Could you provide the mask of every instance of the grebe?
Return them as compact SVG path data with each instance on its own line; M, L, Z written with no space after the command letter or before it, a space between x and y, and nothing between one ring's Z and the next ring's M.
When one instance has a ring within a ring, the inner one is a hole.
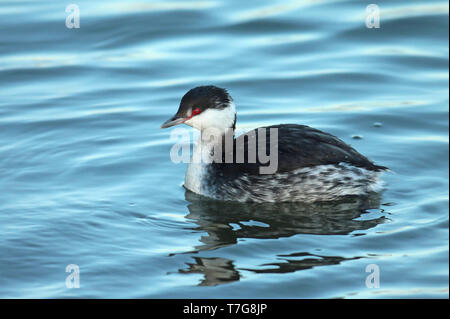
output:
M193 192L217 200L245 202L307 202L335 200L350 195L366 195L383 190L379 175L388 168L375 164L344 142L332 135L304 125L290 124L279 124L256 129L235 137L236 111L234 102L227 90L210 85L193 88L183 96L177 113L160 127L165 128L180 124L185 124L200 130L200 137L187 168L184 187ZM269 148L276 163L275 168L268 173L267 151ZM257 158L249 154L264 155ZM231 139L231 148L227 143Z

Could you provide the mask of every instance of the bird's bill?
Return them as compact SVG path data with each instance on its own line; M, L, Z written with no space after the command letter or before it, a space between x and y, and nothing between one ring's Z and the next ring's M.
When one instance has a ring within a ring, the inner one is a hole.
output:
M161 128L166 128L170 127L184 123L186 119L184 118L180 118L176 116L173 117L165 122L161 125Z

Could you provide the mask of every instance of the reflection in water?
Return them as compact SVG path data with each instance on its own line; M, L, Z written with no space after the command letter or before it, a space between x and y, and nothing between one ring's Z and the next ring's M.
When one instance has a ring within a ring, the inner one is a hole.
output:
M241 268L244 270L252 271L256 273L283 273L294 272L299 270L303 270L312 268L316 266L332 265L336 265L342 262L342 261L358 259L362 257L357 257L347 258L336 256L322 256L304 252L300 253L295 253L287 255L278 255L281 257L291 257L291 259L287 258L282 258L285 262L271 263L261 265L266 267L269 266L273 266L273 267L261 269L255 269ZM298 259L298 257L306 257L308 258Z
M240 203L209 200L186 190L186 198L190 203L188 204L189 214L185 217L198 225L191 230L204 232L208 234L200 239L201 245L196 246L194 250L185 253L197 253L208 250L214 250L236 244L241 238L274 239L301 234L328 235L345 235L358 230L367 230L387 220L384 216L369 220L355 220L370 209L378 208L380 204L380 194L373 194L368 197L348 197L339 201L307 204L301 203ZM277 260L281 259L284 261L261 265L265 269L241 269L258 273L287 273L323 265L334 265L346 260L358 259L362 257L345 258L337 256L322 256L305 252L295 252L288 255L279 255ZM194 257L195 263L188 263L188 268L179 270L180 273L201 273L205 276L200 286L209 286L240 280L240 273L235 267L232 260L218 257L214 258Z
M181 269L179 273L200 273L204 275L204 280L202 280L199 286L212 286L220 284L234 281L238 281L240 278L240 274L235 268L231 260L223 258L208 258L194 257L195 263L188 263L189 268L186 270Z

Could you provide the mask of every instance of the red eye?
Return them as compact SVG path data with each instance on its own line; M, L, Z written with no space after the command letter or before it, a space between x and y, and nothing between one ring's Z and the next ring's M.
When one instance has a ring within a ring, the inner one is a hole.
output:
M192 112L193 115L197 115L201 113L201 110L199 108L195 108Z

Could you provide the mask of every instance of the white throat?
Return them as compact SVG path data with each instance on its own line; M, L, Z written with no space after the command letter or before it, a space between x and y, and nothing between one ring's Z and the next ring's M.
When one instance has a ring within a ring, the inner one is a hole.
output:
M204 193L202 186L204 178L206 177L209 164L213 162L213 157L214 143L207 141L203 141L201 133L198 140L194 145L193 153L187 168L185 177L185 181L184 186L191 191L200 194Z
M187 168L184 186L195 193L206 195L205 191L202 187L202 183L207 175L208 165L218 158L222 156L223 138L226 135L232 138L235 121L235 106L232 101L227 108L221 109L208 109L199 115L185 122L185 124L189 125L201 131L197 142L194 146L194 151Z

